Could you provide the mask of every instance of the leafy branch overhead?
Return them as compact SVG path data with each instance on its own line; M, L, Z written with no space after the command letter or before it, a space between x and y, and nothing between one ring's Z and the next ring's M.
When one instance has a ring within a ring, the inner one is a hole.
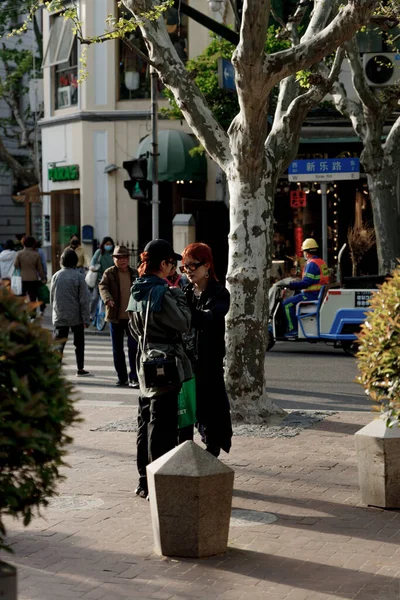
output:
M239 111L237 93L219 88L218 63L219 58L231 61L235 48L233 44L221 38L215 34L211 34L211 43L197 58L187 61L186 68L201 92L212 111L215 118L223 128L227 131L232 121ZM272 25L268 28L265 45L265 52L270 53L277 52L289 47L289 41L279 39L277 27ZM182 113L177 104L171 91L166 88L164 92L172 107L161 111L171 119L182 119Z

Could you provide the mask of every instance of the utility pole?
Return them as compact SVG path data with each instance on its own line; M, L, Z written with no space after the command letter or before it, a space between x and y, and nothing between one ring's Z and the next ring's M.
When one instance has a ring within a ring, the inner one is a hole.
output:
M320 185L321 189L322 215L322 221L321 225L322 231L322 257L325 262L328 263L328 234L327 211L327 183L322 181Z
M158 101L158 96L157 73L154 67L150 65L151 93L151 115L152 137L152 203L152 239L159 239L159 196L158 173Z

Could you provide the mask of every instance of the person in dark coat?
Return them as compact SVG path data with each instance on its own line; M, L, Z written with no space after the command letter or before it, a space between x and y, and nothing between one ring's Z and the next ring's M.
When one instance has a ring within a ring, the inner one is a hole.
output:
M148 493L146 469L147 465L175 447L177 442L178 422L178 397L182 382L192 378L191 364L184 351L182 341L182 335L189 333L191 314L181 288L170 288L166 280L175 262L181 258L167 241L158 238L148 243L140 257L141 262L138 268L139 276L133 283L127 310L129 314L131 332L138 342L137 370L140 387L138 414L137 453L137 464L139 476L139 482L135 492L139 497L146 498ZM162 387L155 386L147 387L143 363L156 354L163 354L174 359L177 366L179 381L166 384Z
M197 426L208 451L218 457L221 449L228 453L231 447L232 429L229 402L225 388L223 363L225 354L225 317L229 310L230 298L228 290L218 282L215 274L212 253L210 247L202 243L195 243L186 247L182 254L182 272L186 273L190 283L183 289L192 315L192 358L196 378ZM178 441L182 442L193 437L193 426L180 431Z
M118 376L116 386L123 386L127 385L138 390L139 386L136 369L137 342L131 334L128 325L128 315L126 311L130 297L130 290L134 281L138 274L136 270L132 269L129 265L129 251L126 246L120 245L115 247L113 254L114 266L106 269L99 284L99 291L106 308L106 315L105 319L109 324L113 350L114 365ZM130 364L129 381L124 348L124 338L125 334L127 338L129 366Z

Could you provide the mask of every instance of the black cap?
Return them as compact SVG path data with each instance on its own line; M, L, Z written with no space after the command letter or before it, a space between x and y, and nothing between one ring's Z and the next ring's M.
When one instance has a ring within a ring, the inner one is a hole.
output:
M144 251L149 253L151 259L160 261L169 259L182 260L182 255L175 253L170 243L165 240L161 239L156 239L148 243L144 249Z

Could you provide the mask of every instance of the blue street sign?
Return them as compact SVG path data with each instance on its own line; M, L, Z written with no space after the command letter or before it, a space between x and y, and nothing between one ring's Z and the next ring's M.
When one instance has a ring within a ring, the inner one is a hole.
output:
M360 163L359 158L328 158L326 159L314 159L296 160L291 163L288 170L289 177L288 178L290 182L305 181L329 181L340 180L359 179L360 175Z
M218 76L219 88L231 91L236 91L236 88L234 76L234 68L231 62L228 59L220 58L218 60Z

